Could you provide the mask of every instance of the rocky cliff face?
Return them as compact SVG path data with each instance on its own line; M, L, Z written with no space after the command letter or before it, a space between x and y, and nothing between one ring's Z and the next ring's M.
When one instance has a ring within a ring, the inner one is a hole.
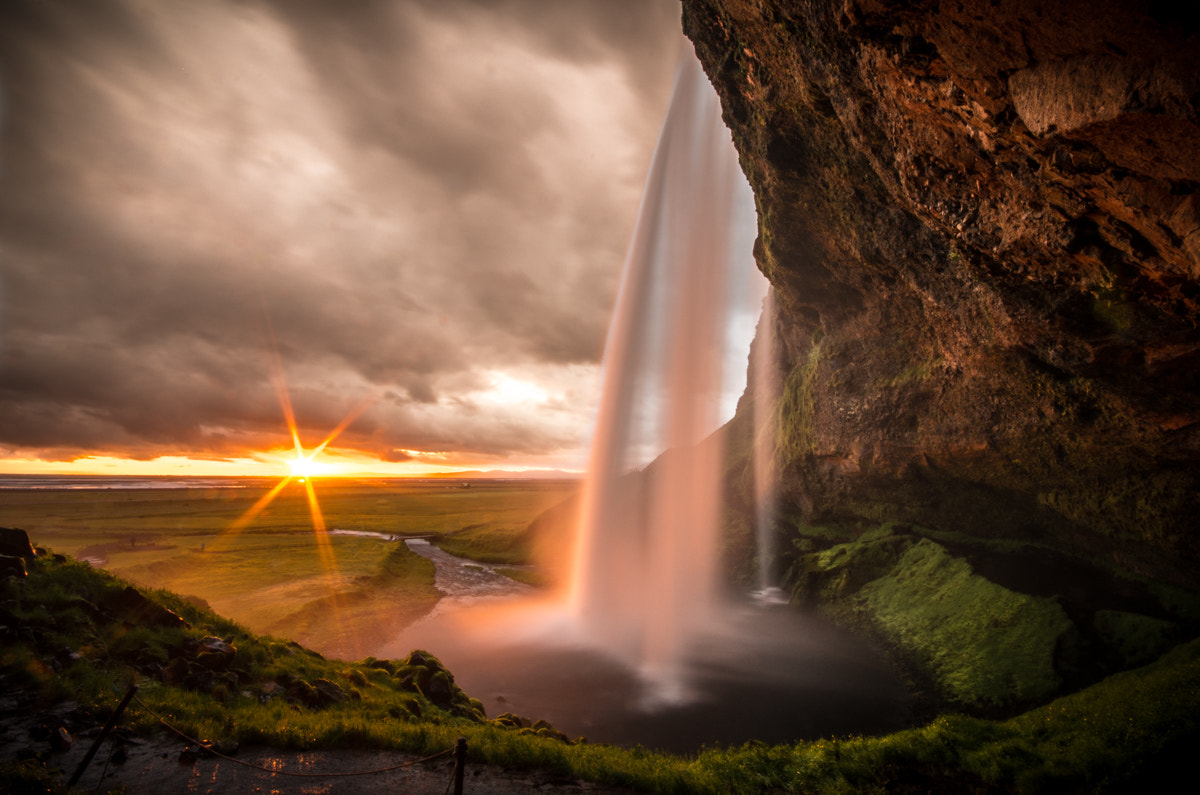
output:
M1200 556L1200 330L1200 13L1157 2L809 0L683 0L684 27L718 91L759 207L757 259L778 292L780 349L779 460L788 510L806 523L899 521L960 532L1049 543L1178 581L1191 579Z

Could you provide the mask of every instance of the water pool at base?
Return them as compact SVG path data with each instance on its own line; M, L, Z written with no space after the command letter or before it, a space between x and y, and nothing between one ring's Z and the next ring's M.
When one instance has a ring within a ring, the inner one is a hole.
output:
M644 747L680 753L696 751L702 747L739 745L751 740L773 743L855 734L881 734L906 727L911 706L899 676L878 649L819 619L785 608L733 607L721 631L704 634L692 645L676 677L667 683L649 679L599 650L574 641L569 629L533 609L522 626L522 606L490 611L487 607L455 606L413 627L387 649L389 656L401 658L411 649L423 647L447 665L462 690L482 701L490 718L507 711L531 720L546 720L570 737L584 736L591 742Z

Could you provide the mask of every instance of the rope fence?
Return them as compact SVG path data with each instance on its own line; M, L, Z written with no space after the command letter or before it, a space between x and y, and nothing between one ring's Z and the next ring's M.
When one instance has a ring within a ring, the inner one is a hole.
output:
M234 764L273 776L288 776L302 778L344 778L392 772L437 760L453 754L455 763L451 778L446 789L446 793L453 791L454 795L462 795L467 745L465 738L460 737L453 748L422 758L382 768L368 770L338 773L300 772L274 769L235 758L217 751L212 745L192 737L171 724L163 717L136 696L138 688L135 684L129 690L82 760L68 783L68 787L73 787L79 780L101 744L114 728L130 701L134 701L165 728L190 744L201 748L206 753Z

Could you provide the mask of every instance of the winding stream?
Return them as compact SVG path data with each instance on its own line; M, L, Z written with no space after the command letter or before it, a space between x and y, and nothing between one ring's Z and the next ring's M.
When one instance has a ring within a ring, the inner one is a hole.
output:
M425 620L447 609L468 605L482 599L529 595L535 589L499 573L493 566L453 555L431 544L426 539L412 538L404 541L413 552L432 561L435 565L435 587L445 595ZM518 566L504 566L504 568L525 568Z

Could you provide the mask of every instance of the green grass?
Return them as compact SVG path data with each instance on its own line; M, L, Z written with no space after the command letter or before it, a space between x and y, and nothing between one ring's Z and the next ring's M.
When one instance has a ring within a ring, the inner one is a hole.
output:
M972 706L1041 700L1053 694L1061 682L1053 664L1056 647L1062 637L1073 630L1073 624L1055 600L1016 593L974 574L968 564L928 539L921 539L905 551L893 570L865 585L854 598L888 637L924 665L953 699Z
M1024 793L1119 790L1181 769L1200 728L1200 640L1178 647L1147 667L1113 676L1099 684L1003 722L949 715L917 728L882 737L844 737L776 746L754 743L684 756L556 740L548 730L520 729L505 721L483 719L465 694L455 693L446 708L435 704L422 688L445 673L425 662L366 659L355 664L329 660L297 646L247 632L238 625L166 592L149 592L150 600L176 610L191 626L160 628L131 626L112 614L113 598L125 584L80 564L42 558L33 564L28 579L0 583L6 626L17 628L0 650L0 672L10 691L40 692L42 704L73 699L98 722L105 719L135 675L132 666L171 653L186 640L215 634L237 645L238 685L203 694L141 677L139 697L122 722L142 733L160 731L155 712L189 735L206 740L230 738L282 748L370 748L430 754L449 749L459 735L467 737L471 761L539 768L610 785L670 793L961 791L989 785L1002 791ZM255 697L267 683L327 679L352 695L350 701L310 708L278 699L263 704ZM45 769L8 762L0 771L7 781L45 787ZM50 664L63 645L83 656L55 674ZM425 677L409 676L423 666Z
M969 564L930 539L894 533L886 526L862 534L857 540L814 551L802 545L791 573L794 599L815 605L842 623L865 626L894 645L933 680L943 695L964 707L978 708L1034 702L1051 697L1062 683L1055 667L1055 655L1061 641L1075 630L1073 624L1056 600L1017 593L975 574Z
M115 490L6 490L0 510L0 526L20 527L63 554L75 555L92 545L134 541L135 545L157 542L197 546L216 536L230 535L232 527L276 482L264 481L260 486L241 488ZM470 529L524 529L540 512L573 494L577 485L571 481L474 481L471 488L462 488L458 481L418 480L360 480L328 478L315 480L315 488L327 528L405 535L444 535ZM291 483L245 529L262 534L305 533L313 526L303 485Z
M434 606L441 594L433 586L433 564L395 543L371 537L317 534L303 484L291 483L250 521L239 523L276 482L243 488L109 490L5 490L0 508L0 526L21 527L36 543L71 555L93 558L106 569L143 587L166 589L200 599L255 632L284 635L331 656L353 659L366 656ZM465 489L460 481L358 480L329 478L314 483L326 528L400 535L431 535L455 554L490 562L521 564L529 562L527 528L538 515L575 492L572 481L475 481Z

